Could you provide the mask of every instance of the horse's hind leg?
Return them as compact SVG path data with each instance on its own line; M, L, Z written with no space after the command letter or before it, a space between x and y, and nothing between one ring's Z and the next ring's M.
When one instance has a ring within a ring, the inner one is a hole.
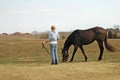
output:
M80 46L80 48L85 58L85 61L87 61L87 57L82 46Z
M98 59L99 61L102 60L103 52L104 51L103 42L101 41L97 41L100 49L100 54Z

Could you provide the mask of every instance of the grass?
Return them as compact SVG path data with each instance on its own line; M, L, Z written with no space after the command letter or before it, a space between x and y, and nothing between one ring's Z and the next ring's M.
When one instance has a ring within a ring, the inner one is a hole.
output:
M77 63L79 62L69 63L63 63L56 65L50 65L46 64L38 65L34 64L27 66L29 65L0 65L0 72L1 70L0 76L0 80L119 80L120 78L119 73L120 75L120 64L118 63L105 62L101 61L102 62L85 62Z
M97 61L99 54L99 50L98 46L95 41L93 44L92 44L85 46L84 47L86 54L88 57L88 62L84 62L84 58L80 50L78 50L75 56L74 61L70 63L71 62L62 63L61 60L61 48L63 47L64 41L65 40L59 40L59 49L58 47L59 59L60 63L57 65L50 65L51 61L51 59L50 57L45 50L41 48L41 42L44 41L44 40L32 37L23 37L21 36L17 37L13 36L9 36L7 37L0 37L0 80L119 80L120 78L119 73L120 75L120 52L109 52L105 50L102 61ZM109 42L111 44L115 47L119 49L120 45L120 40L118 39L110 39ZM71 45L69 53L70 51L69 61L72 54L71 54L73 50L73 45L72 47ZM49 43L45 45L48 50L49 50Z

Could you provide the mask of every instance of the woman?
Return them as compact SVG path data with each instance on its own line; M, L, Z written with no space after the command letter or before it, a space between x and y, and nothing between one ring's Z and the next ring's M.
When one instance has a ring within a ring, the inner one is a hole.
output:
M50 43L50 49L52 60L52 64L51 62L52 66L54 64L58 64L58 55L57 50L58 44L57 43L59 42L57 42L60 37L58 31L57 33L56 28L53 24L51 27L51 30L48 35L49 40L47 41L46 42L42 42L42 44L44 44L48 42L49 41Z

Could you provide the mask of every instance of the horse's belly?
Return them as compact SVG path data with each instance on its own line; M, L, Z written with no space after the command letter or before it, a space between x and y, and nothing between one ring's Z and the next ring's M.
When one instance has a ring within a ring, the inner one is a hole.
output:
M96 40L92 40L86 39L81 41L80 41L82 45L87 45L95 41Z

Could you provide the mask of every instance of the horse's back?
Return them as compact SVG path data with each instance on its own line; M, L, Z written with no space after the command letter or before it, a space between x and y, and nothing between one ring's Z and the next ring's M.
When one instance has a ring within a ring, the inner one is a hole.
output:
M93 30L96 36L96 38L103 39L105 39L107 36L107 32L104 28L100 27L94 27Z
M71 35L72 36L72 40L77 41L78 41L82 44L87 45L85 44L89 44L95 40L101 40L101 41L105 40L106 36L107 36L107 32L104 28L96 26L97 27L95 27L88 29L84 30L80 30L78 29L74 31ZM74 36L74 37L73 38L73 36Z

